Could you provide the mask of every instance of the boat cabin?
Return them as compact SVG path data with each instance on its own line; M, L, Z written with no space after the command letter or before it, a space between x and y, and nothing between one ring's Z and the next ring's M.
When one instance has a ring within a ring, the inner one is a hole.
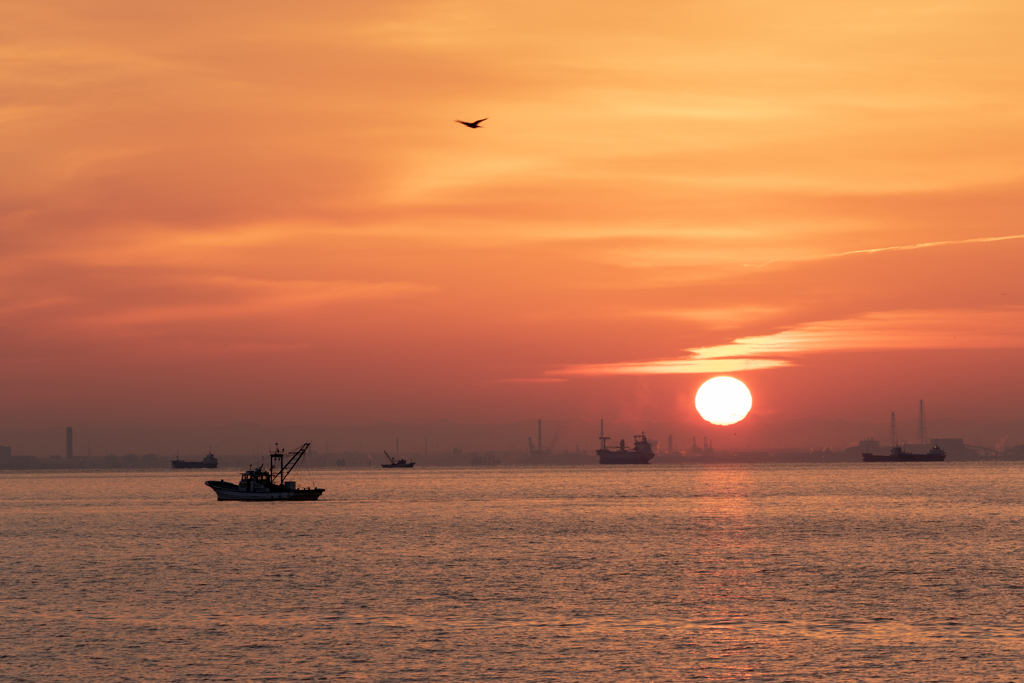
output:
M242 474L242 478L238 486L239 491L258 492L281 491L279 490L294 491L296 487L294 482L289 481L284 483L283 488L273 482L271 473L258 465L256 468L248 470Z

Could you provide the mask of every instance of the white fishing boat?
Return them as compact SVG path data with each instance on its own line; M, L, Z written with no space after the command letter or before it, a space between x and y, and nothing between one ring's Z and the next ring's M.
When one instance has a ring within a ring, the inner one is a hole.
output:
M318 500L325 490L317 487L298 488L294 481L286 481L287 477L302 458L311 443L306 443L299 448L287 453L278 448L270 456L269 471L260 466L250 469L243 473L241 481L238 485L222 480L205 482L216 494L219 501L235 501Z

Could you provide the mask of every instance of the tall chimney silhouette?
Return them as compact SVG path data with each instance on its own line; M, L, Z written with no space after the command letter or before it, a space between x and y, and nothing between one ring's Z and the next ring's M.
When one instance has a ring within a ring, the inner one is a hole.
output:
M73 456L73 432L72 427L66 427L66 458L71 459Z
M924 407L923 399L921 398L919 408L918 444L926 444L928 438L926 426Z

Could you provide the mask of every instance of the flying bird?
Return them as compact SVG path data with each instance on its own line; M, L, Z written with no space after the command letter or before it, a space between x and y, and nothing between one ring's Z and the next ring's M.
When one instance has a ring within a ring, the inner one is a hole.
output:
M482 122L487 120L487 118L483 118L473 122L469 122L458 120L456 122L460 123L470 128L479 128Z

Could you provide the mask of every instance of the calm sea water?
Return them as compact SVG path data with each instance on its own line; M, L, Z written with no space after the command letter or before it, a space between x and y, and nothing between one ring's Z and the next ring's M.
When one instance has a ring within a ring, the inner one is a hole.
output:
M1012 681L1024 672L1024 464L923 464L373 470L305 473L297 480L327 487L317 503L219 503L202 483L209 473L6 473L0 512L0 681L291 681L352 679L374 681L608 681L651 680L776 681Z

